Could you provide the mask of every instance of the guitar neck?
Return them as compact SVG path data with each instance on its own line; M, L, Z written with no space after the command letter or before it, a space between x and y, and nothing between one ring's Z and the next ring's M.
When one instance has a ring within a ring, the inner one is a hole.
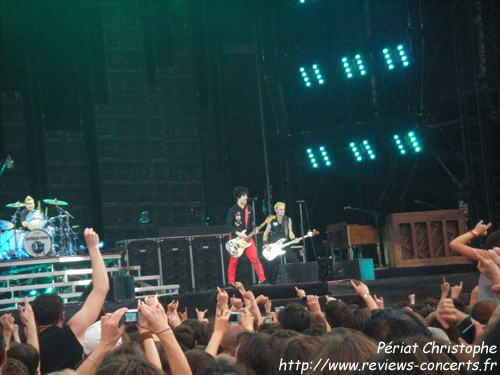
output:
M263 223L259 226L255 229L257 230L252 231L252 233L248 235L247 239L245 240L247 240L253 237L256 233L256 231L260 230L263 226L267 224L267 222L265 222Z

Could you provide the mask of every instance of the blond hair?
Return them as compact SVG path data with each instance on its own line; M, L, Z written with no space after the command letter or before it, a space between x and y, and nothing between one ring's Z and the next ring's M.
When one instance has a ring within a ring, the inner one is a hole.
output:
M282 202L277 202L274 206L274 208L275 212L278 208L280 206L286 207L286 204Z
M29 201L34 201L34 197L33 199L32 197L28 195L25 199L24 202L27 203Z

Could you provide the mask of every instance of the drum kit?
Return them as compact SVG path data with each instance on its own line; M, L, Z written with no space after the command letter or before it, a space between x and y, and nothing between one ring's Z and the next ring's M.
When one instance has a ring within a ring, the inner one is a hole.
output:
M28 230L20 229L16 229L16 224L22 207L26 207L25 203L19 202L8 204L5 207L12 208L16 208L16 212L12 216L12 221L0 220L0 260L6 260L27 258L34 257L51 256L74 255L77 251L77 236L70 225L69 220L74 218L70 213L61 207L68 206L67 202L56 199L44 199L43 202L54 207L57 211L57 215L53 217L49 217L41 209L35 209L27 213L26 218Z

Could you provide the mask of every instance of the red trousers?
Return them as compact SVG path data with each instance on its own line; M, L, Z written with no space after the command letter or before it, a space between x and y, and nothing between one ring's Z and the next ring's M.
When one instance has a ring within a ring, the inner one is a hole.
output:
M256 273L260 276L259 281L263 283L266 279L262 265L258 259L256 246L253 238L248 241L252 244L246 249L244 254L246 255L253 265ZM239 259L231 256L228 268L228 283L231 284L235 282L236 270Z

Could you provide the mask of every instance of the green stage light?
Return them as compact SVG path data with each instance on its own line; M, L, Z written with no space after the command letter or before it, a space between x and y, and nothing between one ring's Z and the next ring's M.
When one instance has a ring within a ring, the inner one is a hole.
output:
M303 66L299 68L299 71L304 81L306 86L308 87L312 86L313 83L316 82L320 85L323 85L325 82L318 64L312 64L311 69L306 68Z
M31 290L29 293L30 296L36 296L38 294L37 291L38 290Z
M346 73L347 78L351 78L357 75L361 76L365 76L367 74L367 70L362 58L361 54L355 54L354 58L345 56L340 60Z
M326 147L322 146L318 147L319 156L317 159L316 155L317 155L313 148L308 148L306 151L310 160L311 164L313 168L319 168L321 162L323 162L325 166L329 167L332 164L327 151Z
M381 51L384 56L389 70L392 70L398 66L406 67L409 66L409 62L408 58L405 53L403 45L399 45L395 48L385 48Z

